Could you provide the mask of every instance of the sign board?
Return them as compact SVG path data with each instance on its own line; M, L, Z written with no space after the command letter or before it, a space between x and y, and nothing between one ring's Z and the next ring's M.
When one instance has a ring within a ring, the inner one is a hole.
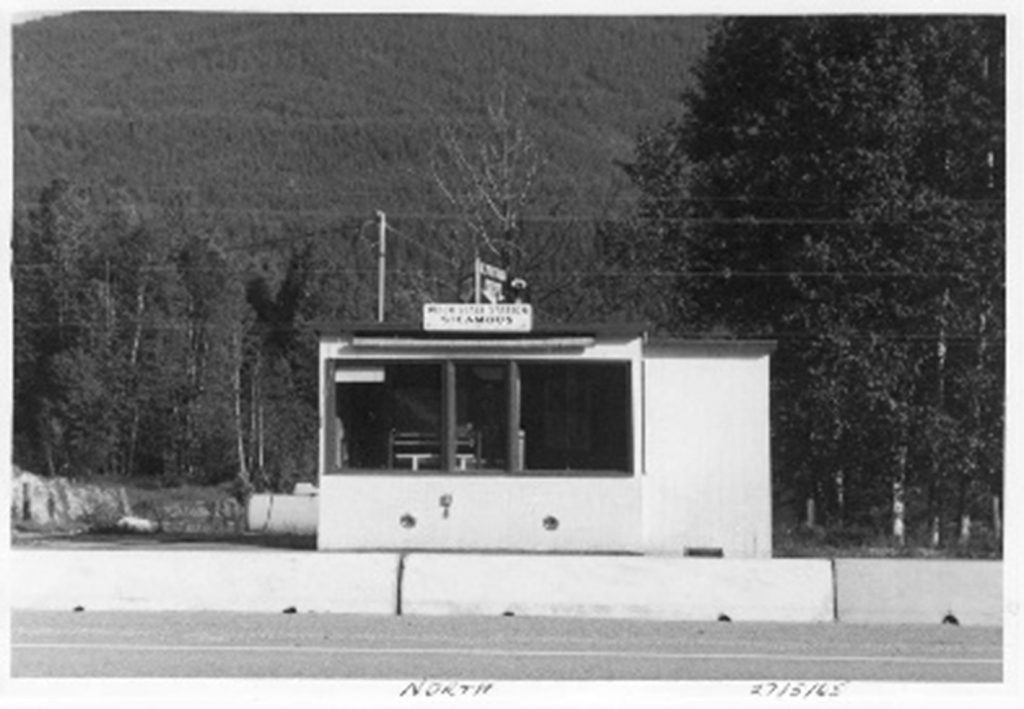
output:
M424 304L423 309L423 329L430 331L476 331L499 332L529 332L532 328L532 307L528 304Z
M503 283L485 278L481 282L481 299L485 302L494 304L502 302L504 294L504 288Z
M335 381L338 383L383 383L385 380L385 371L384 367L343 366L339 367L335 370Z
M478 260L478 267L481 275L484 277L501 282L505 282L507 279L507 272L503 269L493 266Z
M474 300L478 302L483 301L491 303L501 303L504 299L504 285L508 277L507 272L503 269L487 264L478 258L475 262L475 295Z

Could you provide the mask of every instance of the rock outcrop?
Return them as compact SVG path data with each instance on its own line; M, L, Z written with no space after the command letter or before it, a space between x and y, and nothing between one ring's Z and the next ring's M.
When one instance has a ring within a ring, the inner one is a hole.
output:
M226 492L218 499L172 499L154 500L151 494L140 500L137 493L123 486L79 483L60 478L45 478L14 467L12 479L11 522L16 530L48 532L81 532L199 534L232 534L245 532L246 515L244 507Z
M11 520L16 527L35 529L77 530L115 527L119 520L132 514L129 498L124 487L74 483L63 478L44 478L14 467L12 473Z

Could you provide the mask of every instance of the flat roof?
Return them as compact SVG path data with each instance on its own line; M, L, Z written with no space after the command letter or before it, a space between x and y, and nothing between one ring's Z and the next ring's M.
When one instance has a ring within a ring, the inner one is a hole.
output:
M777 342L773 340L761 339L693 338L650 338L645 344L644 348L645 354L653 356L664 355L677 355L681 352L691 353L726 354L746 356L761 356L773 353L777 347Z
M537 324L529 332L473 331L448 331L424 330L420 323L402 322L354 322L350 323L316 322L311 325L320 337L339 336L368 337L378 339L450 340L455 337L460 341L480 341L570 338L577 337L590 337L606 339L632 339L644 336L644 351L652 355L679 353L679 352L757 355L775 352L777 341L766 339L749 339L713 337L647 337L650 328L647 324L634 322L612 323Z
M644 336L649 328L645 323L589 323L567 324L537 324L528 332L506 332L491 330L469 331L450 331L426 330L418 323L382 323L378 322L332 323L318 322L311 326L321 337L342 335L369 336L377 338L388 338L449 339L456 337L461 340L480 340L571 337L586 336L614 339L631 339Z

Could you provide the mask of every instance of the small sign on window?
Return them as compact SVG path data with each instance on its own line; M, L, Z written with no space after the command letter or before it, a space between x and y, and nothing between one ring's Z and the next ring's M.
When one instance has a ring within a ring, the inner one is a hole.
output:
M385 381L385 369L381 366L374 367L358 366L344 366L335 369L335 381L338 383L381 383Z

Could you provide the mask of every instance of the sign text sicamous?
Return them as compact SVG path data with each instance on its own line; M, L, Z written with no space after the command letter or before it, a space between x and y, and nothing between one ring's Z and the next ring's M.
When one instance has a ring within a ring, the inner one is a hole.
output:
M528 304L424 304L423 309L423 326L424 330L445 331L484 331L527 332L532 329L532 307Z

